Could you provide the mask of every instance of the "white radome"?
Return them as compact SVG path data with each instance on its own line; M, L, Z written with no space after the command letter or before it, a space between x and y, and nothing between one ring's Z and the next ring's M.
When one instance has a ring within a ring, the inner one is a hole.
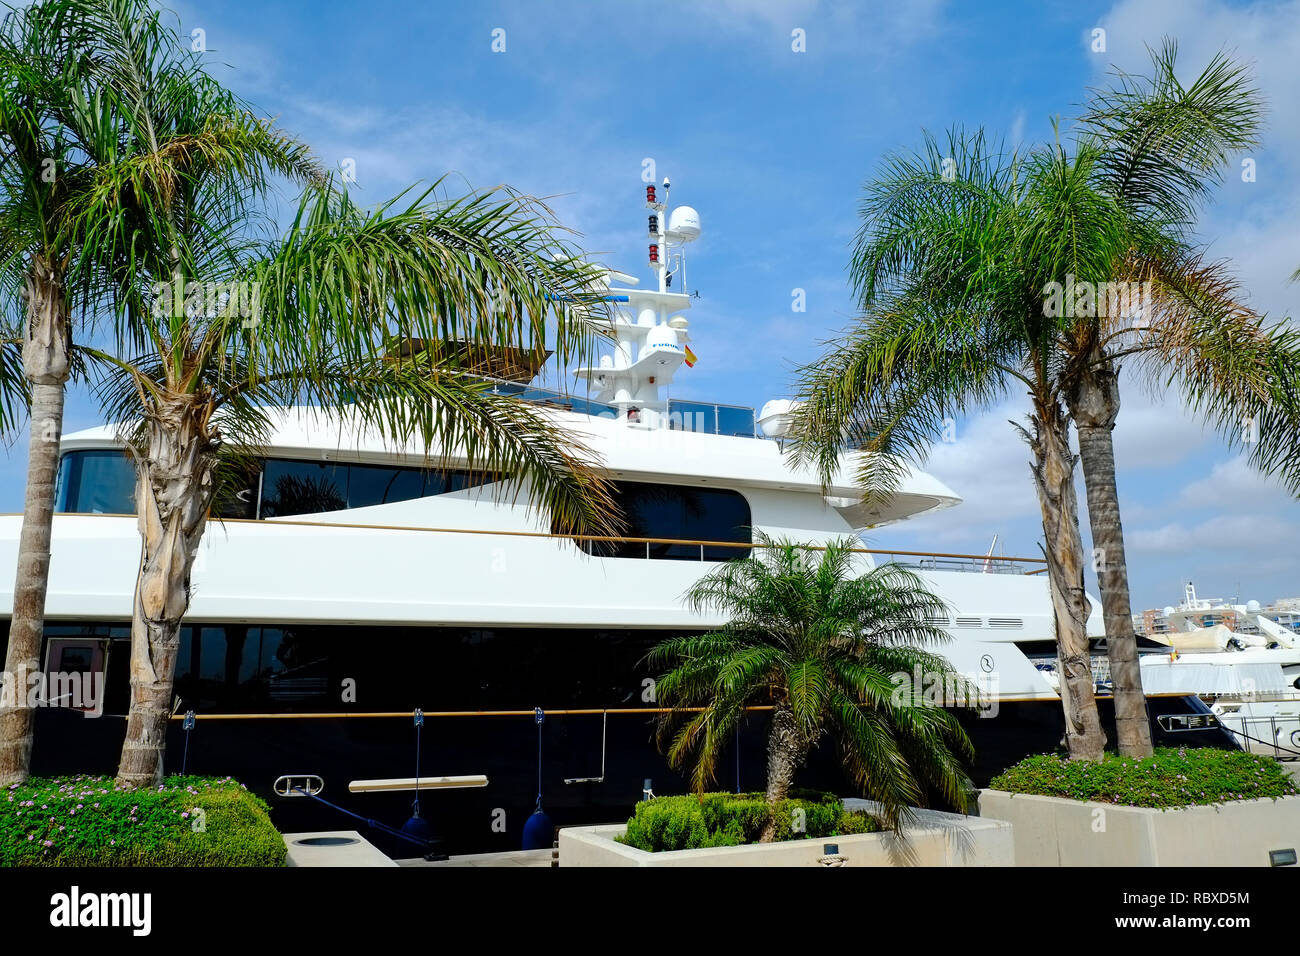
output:
M668 226L668 236L680 243L685 243L693 241L699 237L701 232L700 219L698 212L691 206L680 206L672 210Z
M787 435L793 422L794 414L800 403L789 399L775 399L764 404L757 417L757 421L764 434L770 438L779 438Z

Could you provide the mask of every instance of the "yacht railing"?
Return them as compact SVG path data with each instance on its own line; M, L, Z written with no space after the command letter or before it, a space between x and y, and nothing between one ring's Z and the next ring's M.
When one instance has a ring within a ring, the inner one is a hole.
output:
M598 417L617 418L618 410L616 406L599 402L577 394L541 388L503 380L493 380L493 393L514 396L531 403Z
M716 560L706 556L707 549L726 549L747 551L783 545L751 542L627 536L592 535L498 529L435 528L415 526L303 521L288 519L224 519L225 523L237 523L373 530L524 537L531 538L566 539L578 544L635 545L643 546L644 557L649 559L655 546L673 546L691 549L673 557L700 560ZM930 552L889 549L851 548L851 553L886 557L890 559L923 559L919 561L904 560L899 562L925 569L924 560L939 560L958 563L942 569L980 572L985 568L1000 564L1003 570L984 573L1017 573L1006 569L1018 566L1043 564L1046 559L1002 556L994 558L979 554ZM825 551L827 546L797 543L798 548L813 551ZM1023 574L1035 574L1037 570L1022 570Z
M1300 760L1300 717L1250 716L1228 714L1218 716L1219 722L1240 746L1247 751L1256 754L1270 755L1279 760Z
M679 430L737 437L759 438L755 410L751 407L716 403L671 399L667 402L666 427L670 430ZM577 394L532 386L500 379L490 379L496 394L510 395L532 403L599 417L617 418L619 413L617 406L597 401Z
M935 556L922 558L915 564L923 570L938 570L977 573L1012 574L1038 573L1034 571L1027 572L1015 562L1029 559L1005 558L1001 556L982 556L977 555L964 557L947 557Z
M442 534L457 534L569 540L578 544L645 545L645 557L650 557L651 546L683 546L693 549L700 560L714 560L705 557L706 549L729 549L745 551L784 546L747 541L725 541L648 537L574 534L506 529L475 529L270 518L264 519L222 518L213 520L225 524L269 525L302 527L323 530L344 528L349 529ZM899 562L923 569L960 570L988 573L1017 573L1006 569L1017 566L1040 565L1046 561L1042 558L1014 557L977 554L862 548L850 548L851 553L884 556L892 560L907 559ZM135 518L136 515L72 512L63 512L58 517ZM827 546L796 542L797 547L812 551L825 551ZM951 562L948 566L926 565L925 560ZM1040 569L1020 571L1025 574L1040 573ZM1 517L21 517L19 513L10 513ZM990 569L999 564L1004 569L995 572Z
M668 400L667 411L670 429L748 438L763 437L758 434L755 410L750 407L680 400Z

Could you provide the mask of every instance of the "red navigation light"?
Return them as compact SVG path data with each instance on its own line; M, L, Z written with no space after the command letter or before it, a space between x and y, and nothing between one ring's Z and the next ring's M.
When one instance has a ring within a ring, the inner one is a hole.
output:
M656 204L656 187L652 184L646 186L646 201L648 206L652 206Z
M657 264L659 261L659 244L649 244L649 260L651 264Z

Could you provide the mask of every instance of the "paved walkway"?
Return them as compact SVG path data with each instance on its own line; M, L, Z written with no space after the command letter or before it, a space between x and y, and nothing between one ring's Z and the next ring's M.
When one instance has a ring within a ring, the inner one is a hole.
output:
M541 850L515 851L454 856L445 861L430 862L420 858L397 860L399 866L412 867L551 867L552 849Z

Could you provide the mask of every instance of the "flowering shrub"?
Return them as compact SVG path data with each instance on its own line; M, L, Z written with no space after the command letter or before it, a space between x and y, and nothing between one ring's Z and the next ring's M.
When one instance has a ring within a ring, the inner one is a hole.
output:
M112 777L82 776L36 779L0 790L0 865L69 866L280 866L287 852L281 837L270 822L267 805L231 778L171 777L157 788L126 789L117 786Z
M1300 794L1300 789L1274 759L1244 752L1206 748L1157 748L1152 758L1137 760L1108 753L1101 762L1069 761L1055 755L1030 756L990 781L989 789L1139 807L1170 808Z

